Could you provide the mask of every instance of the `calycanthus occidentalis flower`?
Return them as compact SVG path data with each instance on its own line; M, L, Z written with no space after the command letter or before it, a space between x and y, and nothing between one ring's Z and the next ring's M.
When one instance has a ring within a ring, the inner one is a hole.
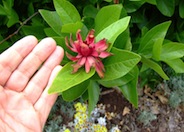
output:
M82 31L78 30L76 34L76 41L73 41L72 36L71 34L70 37L70 45L68 39L68 38L65 39L66 45L69 49L78 54L75 56L73 56L66 52L66 56L71 60L76 63L72 65L73 67L73 73L77 72L79 68L81 68L83 65L85 68L86 73L89 73L92 66L96 71L101 78L105 77L104 76L105 69L101 59L103 59L112 55L112 54L106 51L109 45L108 44L106 39L103 39L95 43L94 30L90 30L86 38L87 39L83 41L80 33Z

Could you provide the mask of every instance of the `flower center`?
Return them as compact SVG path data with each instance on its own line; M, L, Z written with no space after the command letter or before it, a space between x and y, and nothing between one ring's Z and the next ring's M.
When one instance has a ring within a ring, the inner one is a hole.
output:
M90 46L84 43L82 43L81 46L81 55L86 57L91 55L93 48L92 47L88 47Z

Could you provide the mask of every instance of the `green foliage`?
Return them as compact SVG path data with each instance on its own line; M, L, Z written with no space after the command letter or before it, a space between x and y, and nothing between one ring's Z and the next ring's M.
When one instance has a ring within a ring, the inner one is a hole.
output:
M61 46L69 53L73 55L65 45L65 37L71 34L74 39L77 30L80 28L83 40L91 29L95 29L95 41L97 42L102 39L106 38L110 46L109 45L108 51L114 54L110 57L102 61L105 67L105 76L103 79L99 78L93 69L87 74L82 68L76 73L71 75L72 69L71 64L65 55L61 65L64 65L54 82L49 90L49 93L60 93L64 100L71 101L76 99L82 96L89 100L89 111L92 111L99 98L100 90L100 85L110 88L116 87L120 89L125 97L136 107L138 106L137 85L139 77L141 81L141 86L147 84L153 86L163 80L168 80L170 75L164 71L166 67L170 67L177 73L184 73L184 65L183 61L184 51L184 4L183 0L125 0L121 1L116 5L113 0L92 0L80 2L76 0L40 0L20 1L12 0L6 1L4 0L0 2L0 25L1 29L0 34L0 53L13 44L13 42L26 35L33 34L39 39L41 39L47 36L54 38L59 46ZM31 17L32 14L39 12L40 13ZM175 91L172 98L176 97L176 92ZM4 42L6 37L10 38Z
M89 78L94 75L95 71L93 68L89 73L87 73L82 69L80 69L76 74L72 74L71 75L72 71L71 63L70 62L66 64L58 74L51 86L48 92L51 94L52 93L60 93L65 91L72 87L77 85L81 83ZM71 93L74 94L76 93Z

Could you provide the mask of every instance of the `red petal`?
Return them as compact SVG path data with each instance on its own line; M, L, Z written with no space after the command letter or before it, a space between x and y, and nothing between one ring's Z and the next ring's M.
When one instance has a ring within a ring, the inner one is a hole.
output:
M75 62L79 60L80 59L71 55L67 52L66 53L67 58Z
M93 52L91 54L92 56L97 57L99 56L97 51L93 50Z
M95 49L98 51L96 52L100 51L103 51L107 49L108 48L108 44L106 44L106 39L103 39L101 40L95 44Z
M96 63L95 64L95 69L100 78L103 78L104 76L104 71L105 71L103 63L100 61Z
M112 55L113 54L105 51L104 51L100 53L99 57L101 58L105 58Z
M86 61L86 57L82 57L78 62L79 65L83 66L84 65Z
M87 58L85 65L85 70L87 74L88 72L89 74L90 70L91 67L89 62Z
M86 38L86 43L89 44L94 43L94 32L96 32L92 29L93 30L90 30Z
M81 53L83 56L87 56L91 54L91 50L90 50L89 46L83 43L82 45L81 43Z
M77 32L76 37L80 44L81 43L83 42L80 32L81 32L80 28Z

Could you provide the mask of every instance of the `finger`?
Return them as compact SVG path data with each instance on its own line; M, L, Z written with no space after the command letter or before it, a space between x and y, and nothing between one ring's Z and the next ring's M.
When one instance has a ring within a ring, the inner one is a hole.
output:
M56 44L54 40L50 38L46 38L42 40L33 50L22 62L18 67L12 74L6 84L6 88L19 92L23 90L26 86L28 82L33 75L38 69L41 64L50 56L55 49L56 48Z
M53 71L51 75L51 79L50 77L49 82L45 90L44 91L41 96L35 104L34 106L36 111L37 110L39 112L41 119L41 123L43 127L47 119L51 109L55 102L58 96L57 94L53 94L49 95L48 92L49 86L50 88L52 81L53 83L53 80L57 74L61 69L61 66L57 66Z
M24 92L28 99L34 104L40 96L47 84L52 71L53 71L54 68L58 65L59 65L64 55L64 52L62 48L61 47L57 47L56 49L43 65L41 68L31 80L28 84L24 90Z
M11 47L0 55L0 85L4 86L8 79L12 73L18 66L22 61L32 50L36 45L38 42L38 40L33 36L28 36L18 41Z

